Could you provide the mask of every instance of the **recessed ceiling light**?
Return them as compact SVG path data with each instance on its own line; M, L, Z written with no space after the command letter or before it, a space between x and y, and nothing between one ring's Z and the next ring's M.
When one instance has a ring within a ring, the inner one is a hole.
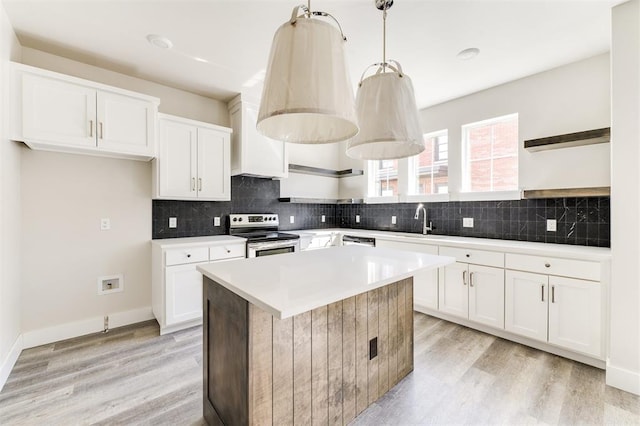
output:
M173 43L167 38L166 37L154 34L150 34L146 36L147 41L152 45L159 48L164 49L171 49L173 45Z
M477 48L468 48L461 51L457 54L457 57L462 60L469 60L474 58L479 54L480 50Z

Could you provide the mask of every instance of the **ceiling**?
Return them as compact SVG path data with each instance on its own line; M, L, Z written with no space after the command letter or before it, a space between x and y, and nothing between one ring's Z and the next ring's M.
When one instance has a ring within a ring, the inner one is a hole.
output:
M132 0L1 0L22 45L119 72L225 101L241 92L260 94L260 84L249 89L243 85L266 66L271 41L276 28L289 19L293 7L305 1L298 0ZM396 0L387 18L387 58L399 61L414 83L418 106L422 108L608 51L610 44L610 8L623 0ZM329 12L338 19L347 37L347 58L354 87L366 67L382 58L382 13L374 7L374 0L313 0L311 9ZM149 44L146 39L147 34L160 34L173 42L173 49L163 50ZM473 60L457 59L457 52L470 47L480 48L480 54ZM195 57L206 59L207 63L196 61Z

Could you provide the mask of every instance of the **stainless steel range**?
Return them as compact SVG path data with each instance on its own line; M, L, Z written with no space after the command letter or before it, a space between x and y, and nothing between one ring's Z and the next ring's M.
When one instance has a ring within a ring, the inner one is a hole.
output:
M300 250L299 235L293 234L278 232L279 222L278 214L230 214L230 235L247 238L246 253L246 257L251 258L285 253L296 252Z

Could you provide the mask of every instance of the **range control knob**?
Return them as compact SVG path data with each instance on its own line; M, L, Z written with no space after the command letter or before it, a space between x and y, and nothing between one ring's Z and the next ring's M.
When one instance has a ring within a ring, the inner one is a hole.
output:
M239 220L237 221L242 222L243 220L243 218L241 217L237 219Z
M234 217L233 220L233 222L235 222L239 219L235 217Z

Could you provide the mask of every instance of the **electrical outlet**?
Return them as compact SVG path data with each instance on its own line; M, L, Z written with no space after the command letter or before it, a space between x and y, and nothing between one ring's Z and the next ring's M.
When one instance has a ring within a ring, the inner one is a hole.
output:
M170 217L169 220L169 228L177 228L177 217Z
M321 215L321 222L324 223L326 222L326 217L325 215Z
M463 218L463 227L469 228L473 228L474 226L474 218Z
M394 225L397 223L397 219L396 216L392 216L391 219L391 224Z
M356 215L355 217L355 221L356 223L360 223L360 215Z
M557 221L554 219L548 219L547 221L547 225L546 230L549 232L556 232L557 230Z
M214 226L220 226L221 224L221 218L219 217L214 217Z
M294 224L295 222L295 216L291 215L290 218L290 224Z
M100 227L101 230L110 230L111 225L110 224L110 219L108 218L101 218Z

